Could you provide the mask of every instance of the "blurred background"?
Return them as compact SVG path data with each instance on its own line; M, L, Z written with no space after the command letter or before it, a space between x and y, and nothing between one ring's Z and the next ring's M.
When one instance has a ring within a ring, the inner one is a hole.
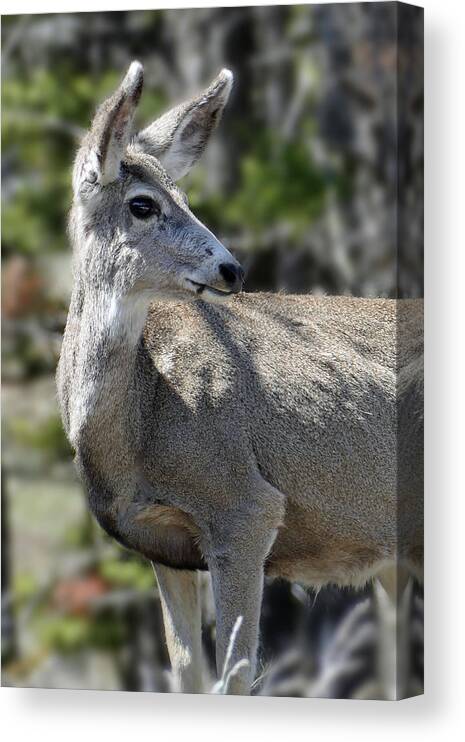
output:
M114 89L131 60L138 58L145 65L145 88L138 114L140 125L203 87L226 65L236 74L233 94L224 117L200 165L183 182L193 211L240 258L247 270L246 289L396 297L422 296L423 194L423 25L419 9L390 3L143 11L2 17L2 621L2 680L4 685L167 691L170 684L159 602L151 566L108 539L88 514L57 410L54 379L71 286L70 252L66 234L66 218L71 198L70 171L76 147L98 103ZM373 628L377 612L386 623L392 620L381 594L327 588L317 593L277 581L266 586L262 618L261 679L254 692L341 697L386 697L385 648ZM412 628L410 644L401 646L408 672L408 691L419 692L422 686L422 594L416 586L407 608ZM205 575L205 653L213 669L214 619Z

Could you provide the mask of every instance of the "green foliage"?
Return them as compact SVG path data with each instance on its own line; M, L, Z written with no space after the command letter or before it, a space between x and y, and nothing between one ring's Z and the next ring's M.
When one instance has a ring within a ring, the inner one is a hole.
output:
M205 196L204 182L201 175L194 174L188 191L191 208L213 229L230 230L235 233L244 231L251 233L256 240L279 225L286 224L289 236L298 242L299 238L322 213L325 205L325 199L330 186L338 197L345 198L348 188L347 178L336 169L330 173L324 171L315 163L307 144L308 136L296 137L294 141L285 142L274 136L265 135L257 138L255 142L241 160L239 181L232 194L227 197L220 193Z
M100 574L110 584L117 587L127 587L144 591L153 589L154 585L154 573L149 563L131 555L124 559L116 558L107 559L100 564Z
M100 528L87 508L82 518L79 522L73 522L66 530L64 534L63 540L67 548L73 547L76 549L87 549L95 545L97 537L97 533Z
M22 418L13 419L10 425L12 434L17 444L41 451L48 461L68 460L72 454L72 450L65 436L59 415L52 415L45 420L40 426L33 425L28 421Z
M256 149L243 159L241 171L241 186L229 204L226 214L231 223L237 225L246 224L256 232L283 221L288 222L297 233L307 226L321 213L325 189L325 181L320 171L315 167L310 154L304 143L299 141L284 143L266 138Z
M103 612L95 616L78 616L45 614L37 621L37 629L43 644L48 647L63 652L72 652L85 647L93 647L103 649L111 649L120 645L124 639L124 628L121 620L112 613Z
M36 594L38 587L36 579L30 572L22 572L16 575L15 575L13 588L14 602L16 609L23 605Z
M2 349L3 373L9 374L8 369L14 368L14 374L18 375L22 378L32 378L47 373L52 373L55 371L57 362L55 355L45 351L40 342L37 342L37 337L26 327L18 327L16 332L9 345L6 344Z

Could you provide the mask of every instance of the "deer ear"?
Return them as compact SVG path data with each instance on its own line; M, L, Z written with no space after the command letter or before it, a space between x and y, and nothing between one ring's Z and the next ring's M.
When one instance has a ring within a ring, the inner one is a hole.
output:
M198 96L174 108L137 134L133 145L145 153L156 157L175 181L182 178L198 160L218 123L229 96L232 86L233 74L224 68L207 89Z
M75 192L83 196L90 195L97 187L107 185L118 178L121 162L131 136L134 114L142 91L143 81L143 68L141 64L135 61L130 66L122 82L114 94L99 107L92 123L91 127L82 144L75 162L73 177L73 185Z

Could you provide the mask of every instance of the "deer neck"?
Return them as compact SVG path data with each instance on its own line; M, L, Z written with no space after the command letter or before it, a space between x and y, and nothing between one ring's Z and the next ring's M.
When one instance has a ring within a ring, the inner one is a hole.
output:
M150 299L145 295L129 296L95 290L84 290L77 288L72 299L68 325L71 329L71 353L72 363L68 365L69 386L68 401L69 435L71 441L78 451L83 448L111 454L113 459L130 445L132 431L137 427L138 406L136 379L136 364L137 350L145 322Z

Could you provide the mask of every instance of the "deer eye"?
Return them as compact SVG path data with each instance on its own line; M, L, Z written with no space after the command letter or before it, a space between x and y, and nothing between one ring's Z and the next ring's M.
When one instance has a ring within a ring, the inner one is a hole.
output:
M143 196L133 198L129 202L129 208L133 216L141 220L147 219L152 216L158 216L161 214L161 210L158 204L154 200L149 197Z

